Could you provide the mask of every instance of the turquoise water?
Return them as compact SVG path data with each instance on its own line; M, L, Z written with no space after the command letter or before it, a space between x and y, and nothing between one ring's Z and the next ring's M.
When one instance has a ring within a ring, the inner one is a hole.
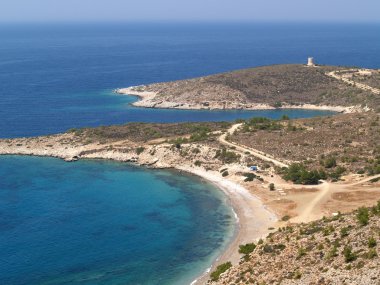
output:
M32 157L6 156L0 158L0 276L1 284L183 284L189 283L204 271L233 235L234 219L222 193L213 186L195 177L166 170L151 171L121 163L100 161L81 161L69 164L57 159Z

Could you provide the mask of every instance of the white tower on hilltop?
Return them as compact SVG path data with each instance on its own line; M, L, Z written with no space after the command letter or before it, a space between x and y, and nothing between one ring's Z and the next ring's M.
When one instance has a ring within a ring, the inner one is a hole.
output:
M315 66L314 59L313 57L309 57L308 60L307 66L312 67L314 67Z

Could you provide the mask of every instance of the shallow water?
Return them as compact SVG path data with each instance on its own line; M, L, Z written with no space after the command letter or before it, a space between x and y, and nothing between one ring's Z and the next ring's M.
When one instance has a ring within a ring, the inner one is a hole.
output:
M234 217L222 193L213 186L193 176L165 170L147 170L115 162L93 161L81 161L72 164L66 163L58 159L14 156L0 157L0 249L1 253L0 266L0 279L2 284L184 284L189 283L204 271L232 236L234 227Z

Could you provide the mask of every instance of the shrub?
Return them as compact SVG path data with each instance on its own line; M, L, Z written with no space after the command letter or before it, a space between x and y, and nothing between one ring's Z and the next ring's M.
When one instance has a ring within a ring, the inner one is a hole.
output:
M344 259L345 257L345 262L348 263L353 261L357 259L357 258L356 254L352 252L352 247L348 246L346 246L343 251Z
M347 169L341 166L337 166L335 170L335 171L332 172L328 175L333 179L338 180L341 176L346 170Z
M280 250L281 251L285 249L287 247L283 244L278 244L273 246L275 247L273 248Z
M318 184L320 179L326 179L327 176L325 172L316 170L307 171L304 165L303 164L293 163L287 168L282 169L283 177L285 180L294 182L296 184L313 185Z
M217 158L223 162L224 163L231 163L239 161L240 157L240 155L233 152L228 151L224 148L221 149L223 150L217 150L216 155L215 153L215 158Z
M269 185L269 189L270 191L274 191L275 190L275 186L274 183L270 183Z
M256 246L254 243L247 243L249 244L241 245L239 247L239 253L244 254L246 255L251 253L255 250Z
M231 262L227 262L217 266L217 267L215 271L211 273L211 280L214 281L218 281L221 274L228 270L228 269L232 267L232 266Z
M199 165L200 167L202 163L201 162L201 161L198 160L194 162L194 165L199 167Z
M268 131L275 130L279 130L283 128L283 126L277 122L264 117L255 117L246 121L243 127L243 131L247 132L248 131L252 129L255 130L270 130Z
M253 173L245 173L242 175L246 177L244 180L245 182L252 181L258 176Z
M298 250L297 260L298 259L299 259L304 256L306 255L306 250L302 247L301 246Z
M374 248L377 244L376 240L372 237L370 237L368 241L368 247L370 248Z
M137 150L136 151L137 155L141 154L145 149L144 147L139 147L135 149Z
M290 216L288 215L286 215L282 217L281 220L284 221L288 221L290 218Z
M377 254L376 249L372 248L368 251L368 252L364 254L364 257L370 259L377 257Z
M334 245L328 253L326 258L329 260L332 259L332 258L337 256L337 245Z
M359 208L356 216L360 225L364 226L368 224L369 220L369 213L367 208L363 207Z
M229 175L229 172L228 171L224 171L222 174L223 177L225 177Z
M325 168L332 168L337 166L336 159L335 157L331 157L327 158L324 162L324 164L323 162Z
M349 234L349 228L347 227L345 227L341 229L340 232L342 238L348 236Z

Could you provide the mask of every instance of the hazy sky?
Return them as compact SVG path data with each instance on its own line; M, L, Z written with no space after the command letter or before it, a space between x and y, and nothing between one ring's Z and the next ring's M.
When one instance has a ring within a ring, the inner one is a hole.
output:
M150 20L179 21L192 21L196 20L205 21L280 21L284 20L289 21L343 21L348 22L353 21L380 22L380 0L185 0L66 0L0 0L0 21L113 21L145 21Z

